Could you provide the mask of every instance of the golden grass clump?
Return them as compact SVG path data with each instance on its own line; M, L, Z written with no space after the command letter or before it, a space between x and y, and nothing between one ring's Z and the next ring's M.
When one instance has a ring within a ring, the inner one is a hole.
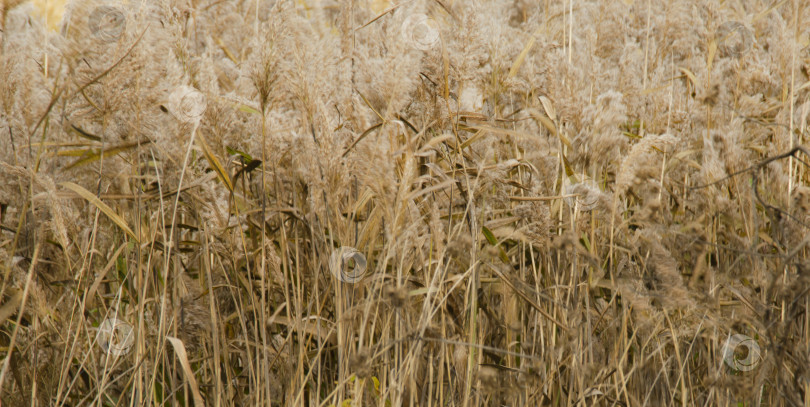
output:
M810 7L802 1L629 0L606 2L502 0L276 0L162 1L75 0L65 3L0 0L0 311L0 405L111 406L235 406L722 405L809 405L810 305L810 149L806 148L810 109Z

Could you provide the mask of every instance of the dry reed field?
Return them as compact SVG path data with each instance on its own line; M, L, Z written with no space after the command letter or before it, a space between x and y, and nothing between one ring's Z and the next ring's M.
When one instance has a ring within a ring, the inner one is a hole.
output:
M804 0L143 0L73 0L68 3L0 1L0 406L810 406L810 129L810 3Z

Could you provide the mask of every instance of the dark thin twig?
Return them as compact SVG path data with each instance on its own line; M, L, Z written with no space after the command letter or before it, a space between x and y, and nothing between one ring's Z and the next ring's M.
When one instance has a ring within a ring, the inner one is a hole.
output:
M120 64L125 58L129 56L136 46L142 39L149 27L148 25L136 40L122 57L112 65L106 69L100 74L86 83L70 96L70 99L74 97L85 89L105 76ZM39 127L48 115L53 107L59 99L64 88L56 92L44 113L43 114L31 132L32 135L37 131Z
M810 156L810 150L802 146L797 146L789 151L766 159L745 169L733 173L716 181L706 184L690 187L688 188L691 190L701 189L716 185L727 180L739 175L749 172L753 172L752 181L755 198L767 210L784 215L807 229L810 229L810 225L808 225L786 211L765 202L760 195L758 189L758 173L754 171L762 168L772 162L786 158L793 157L806 166L810 167L810 165L796 156L797 152L802 152L805 156Z
M343 152L342 157L344 157L363 139L368 135L375 130L379 128L385 123L379 122L366 130Z
M780 160L792 156L798 159L795 155L800 151L804 153L805 155L810 156L810 152L804 146L798 146L785 153L768 158L760 162L745 169L737 171L727 176L713 182L707 184L689 187L690 190L703 189L720 183L734 177L756 169L758 169L774 161ZM799 161L810 167L808 164L801 160Z
M760 204L766 209L775 213L783 215L794 221L806 229L810 229L810 226L806 224L796 217L784 210L775 206L769 204L764 201L761 197L758 190L758 185L759 177L756 171L753 173L752 186L755 197Z

